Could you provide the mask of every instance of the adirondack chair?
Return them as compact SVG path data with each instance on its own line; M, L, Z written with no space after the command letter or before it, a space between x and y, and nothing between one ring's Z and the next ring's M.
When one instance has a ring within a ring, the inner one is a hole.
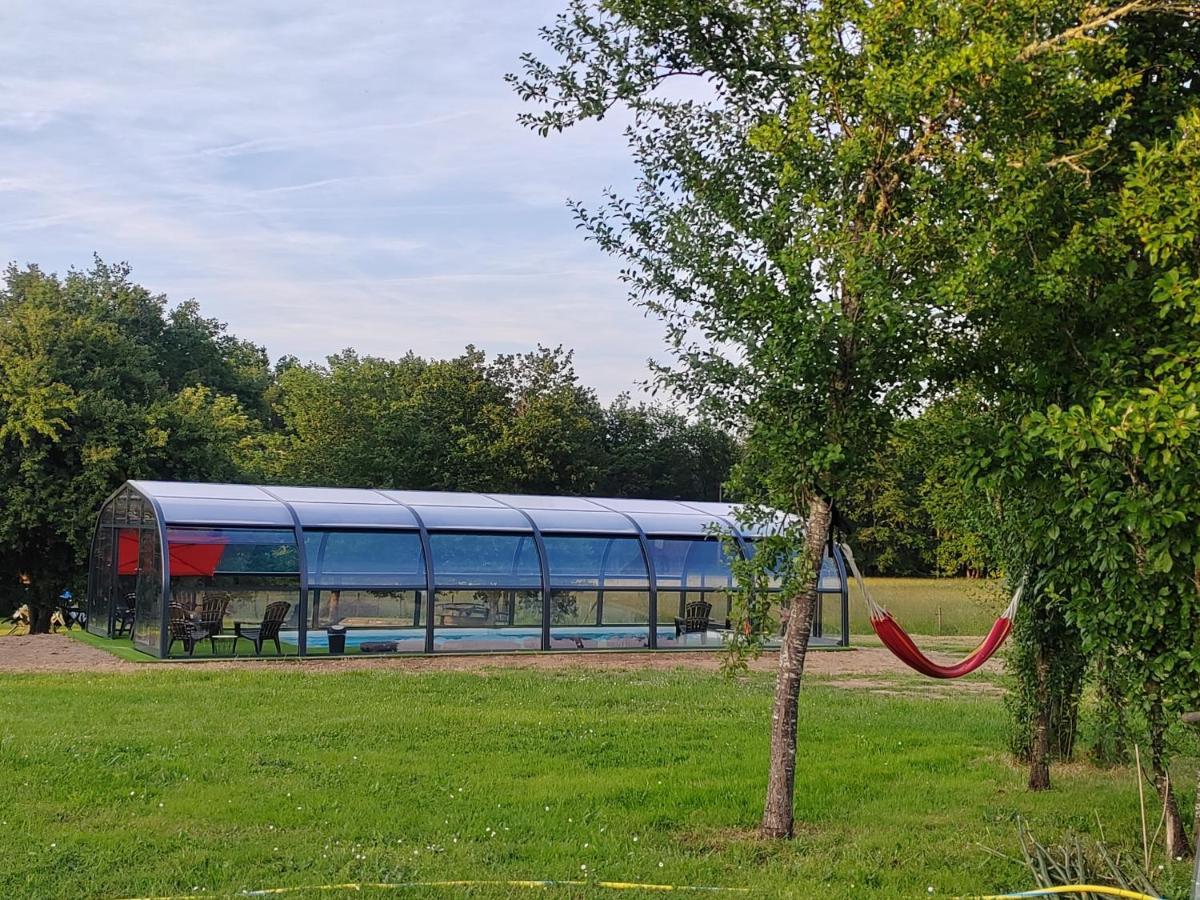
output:
M254 646L256 655L260 655L264 643L269 640L274 642L278 655L282 655L279 633L289 613L291 604L284 601L276 601L269 604L260 623L234 622L234 651L235 655L238 640L243 639L249 640Z
M127 631L132 637L137 597L135 591L125 594L119 606L114 611L114 623L116 627L116 637L122 637Z
M683 634L708 632L709 628L712 605L705 600L697 600L688 603L685 608L685 615L674 619L677 638Z
M193 620L193 636L196 643L209 638L213 653L216 656L216 643L213 637L222 631L227 610L232 598L230 594L225 592L214 592L206 595L198 615Z
M168 647L168 656L175 642L182 642L185 650L190 656L194 653L195 641L192 634L192 627L193 623L185 607L178 603L171 603L169 608L168 627L169 640Z

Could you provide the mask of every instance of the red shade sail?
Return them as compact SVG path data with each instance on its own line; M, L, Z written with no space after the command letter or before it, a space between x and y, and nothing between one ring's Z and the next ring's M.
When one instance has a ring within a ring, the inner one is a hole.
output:
M185 542L171 541L168 545L170 572L171 576L193 576L210 577L214 574L228 544L228 540L218 537L211 537L202 542ZM139 561L139 529L120 529L118 540L118 574L126 576L138 575Z
M118 539L118 574L132 576L137 574L139 550L139 529L124 528L119 530Z
M169 559L171 576L201 576L208 577L214 574L227 545L225 541L218 542L192 543L169 542Z

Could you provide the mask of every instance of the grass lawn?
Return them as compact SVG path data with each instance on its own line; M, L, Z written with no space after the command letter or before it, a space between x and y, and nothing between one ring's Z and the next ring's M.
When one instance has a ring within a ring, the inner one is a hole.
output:
M1004 756L1004 719L996 697L964 691L947 699L906 693L914 682L897 678L894 696L810 683L803 692L797 839L784 843L760 843L749 834L761 811L771 679L758 674L736 684L696 671L484 670L478 673L301 670L289 666L221 671L144 666L131 673L0 677L0 765L7 795L0 805L0 897L118 897L201 893L219 897L245 888L456 879L595 879L750 888L754 895L807 897L948 896L1033 887L1022 866L982 850L980 844L1013 856L1019 816L1045 841L1072 829L1095 834L1101 822L1111 844L1131 849L1137 839L1137 794L1131 775L1074 766L1055 771L1056 791L1032 796ZM510 896L514 888L420 888L387 896ZM1178 866L1159 885L1179 897L1188 874ZM557 888L550 896L595 896L594 888ZM1194 759L1182 763L1179 784L1194 784Z

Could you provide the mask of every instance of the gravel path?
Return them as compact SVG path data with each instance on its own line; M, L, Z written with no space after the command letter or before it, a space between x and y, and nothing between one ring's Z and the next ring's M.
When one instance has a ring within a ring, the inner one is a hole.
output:
M128 672L151 671L167 666L173 669L198 666L208 669L247 668L259 666L302 667L314 674L364 669L390 669L415 672L436 671L474 671L499 668L547 670L587 669L591 670L678 669L716 671L720 664L719 654L706 652L616 653L551 653L520 655L418 657L350 657L279 661L246 659L172 663L133 663L61 634L0 637L0 673L95 672ZM843 679L846 687L877 689L895 686L877 679L887 676L913 674L889 652L875 645L836 651L815 651L809 654L806 665L807 674ZM952 655L960 654L974 646L978 638L940 638L929 639L936 647ZM775 666L775 655L765 655L749 664L754 671L771 671ZM981 671L994 677L1002 671L1002 663L993 659ZM946 682L931 682L929 687L946 686Z

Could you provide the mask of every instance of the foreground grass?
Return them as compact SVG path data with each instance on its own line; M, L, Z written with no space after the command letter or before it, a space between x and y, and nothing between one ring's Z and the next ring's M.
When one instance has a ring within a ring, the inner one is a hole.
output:
M761 812L770 687L764 675L735 684L698 672L537 672L496 669L477 674L304 671L290 666L221 671L145 667L129 674L0 677L0 764L8 785L0 811L0 897L112 897L199 893L219 896L243 889L363 881L536 878L723 885L751 888L756 895L808 897L943 896L1031 886L1021 865L981 850L979 844L1014 855L1016 820L1024 816L1045 841L1072 829L1095 834L1101 822L1111 842L1131 847L1137 830L1136 788L1128 775L1076 767L1057 773L1057 791L1032 796L999 751L1005 739L998 700L967 692L954 699L872 694L813 684L804 691L797 801L798 837L787 844L756 841L748 832ZM403 895L462 895L466 889L425 889ZM509 888L470 890L476 896L506 896ZM553 896L581 896L589 890L551 890Z

